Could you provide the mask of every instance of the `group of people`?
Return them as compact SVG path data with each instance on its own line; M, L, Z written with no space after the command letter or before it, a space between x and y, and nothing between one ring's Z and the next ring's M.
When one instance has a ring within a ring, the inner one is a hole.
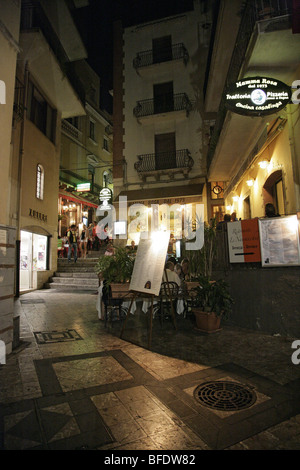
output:
M265 206L265 217L267 218L274 217L278 217L281 215L277 213L275 207L272 203L267 203ZM236 212L234 212L230 215L231 214L225 214L224 216L224 220L219 222L216 228L219 230L221 230L223 225L228 222L233 222L238 220L236 216Z
M84 224L80 233L77 225L73 224L69 227L65 234L63 238L58 237L58 257L67 257L70 263L72 254L73 251L74 261L75 263L78 257L86 258L88 251L93 250L98 251L102 242L108 244L109 238L108 234L104 233L100 241L99 234L99 230L98 225L96 221L93 222L95 223L91 223L87 226Z
M181 262L177 262L176 258L170 257L167 261L165 265L165 271L163 277L163 282L176 282L180 289L183 289L185 281L189 281L190 278L189 273L189 260L185 257Z

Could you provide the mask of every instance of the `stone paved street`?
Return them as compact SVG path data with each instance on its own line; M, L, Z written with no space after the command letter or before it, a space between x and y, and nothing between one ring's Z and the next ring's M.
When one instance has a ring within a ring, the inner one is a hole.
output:
M184 450L188 451L226 449L237 450L300 450L300 367L291 362L293 338L265 335L261 333L224 326L220 332L206 336L196 331L190 319L177 318L177 331L166 321L163 326L154 317L151 350L147 349L147 333L145 329L145 314L131 316L120 340L120 322L109 322L107 326L98 318L95 293L78 291L70 293L47 289L24 294L15 303L15 313L20 315L20 345L7 359L5 365L0 366L0 448L7 450L35 449L66 450L84 449L113 450ZM217 386L223 386L230 383L226 410L219 407Z

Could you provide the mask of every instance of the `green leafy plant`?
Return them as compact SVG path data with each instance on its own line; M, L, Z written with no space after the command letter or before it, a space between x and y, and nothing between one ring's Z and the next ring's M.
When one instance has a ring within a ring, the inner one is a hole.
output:
M216 219L211 219L210 223L204 222L204 242L203 247L199 250L186 250L184 247L183 251L182 256L189 260L189 267L192 280L196 280L199 275L211 276L213 269L213 263L215 258L217 247L216 224ZM201 222L197 221L197 225Z
M195 297L193 297L193 307L200 309L205 312L209 313L214 312L216 316L221 316L225 318L231 313L233 302L234 304L233 298L231 297L228 284L222 279L218 280L211 280L209 276L199 276L197 280L199 282L199 286L195 287L193 290L195 294Z
M106 256L104 255L99 258L96 265L95 270L98 275L101 274L103 278L108 284L115 283L124 283L130 280L133 271L134 261L135 261L134 257L130 256L125 248L121 247L115 248L115 253L111 256Z

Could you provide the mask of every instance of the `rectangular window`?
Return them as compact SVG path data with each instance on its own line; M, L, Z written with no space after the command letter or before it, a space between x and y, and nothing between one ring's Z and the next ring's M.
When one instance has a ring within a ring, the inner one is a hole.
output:
M35 124L37 128L53 142L55 141L56 115L56 111L50 106L42 95L34 85L30 81L28 91L28 119Z
M106 149L104 150L109 151L108 145L108 141L105 137L103 140L103 149Z
M94 122L90 120L90 122L89 137L93 140L95 140L95 124Z

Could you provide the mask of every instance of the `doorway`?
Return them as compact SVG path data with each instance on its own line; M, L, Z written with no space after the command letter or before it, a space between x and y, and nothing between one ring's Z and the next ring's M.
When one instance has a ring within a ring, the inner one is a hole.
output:
M162 113L169 112L174 110L173 87L173 81L164 83L153 85L154 107L154 113L157 114Z
M165 134L161 134L155 135L155 166L156 170L159 170L176 168L176 150L175 133L167 133Z
M20 262L20 291L24 291L34 289L36 288L36 271L40 271L47 270L47 247L48 241L47 236L33 233L27 231L21 230Z

